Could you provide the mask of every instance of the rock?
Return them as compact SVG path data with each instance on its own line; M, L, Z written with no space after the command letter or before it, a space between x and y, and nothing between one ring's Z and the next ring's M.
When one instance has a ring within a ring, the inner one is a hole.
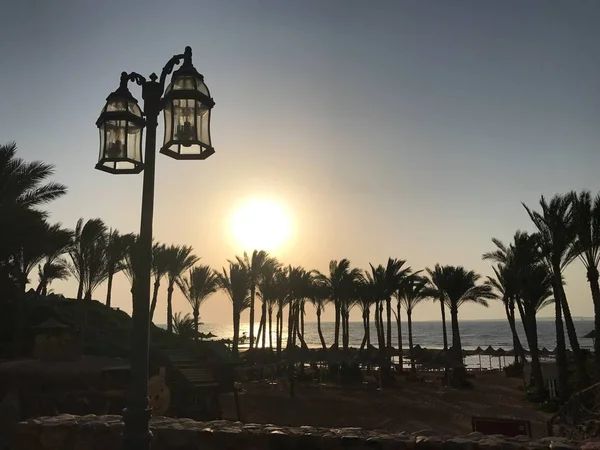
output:
M439 434L433 430L429 429L425 429L411 433L412 438L413 437L424 436L436 436Z

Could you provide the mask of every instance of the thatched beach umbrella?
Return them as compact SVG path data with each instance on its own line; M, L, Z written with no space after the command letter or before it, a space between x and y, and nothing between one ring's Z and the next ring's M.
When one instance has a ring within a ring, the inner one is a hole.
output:
M506 366L506 356L507 352L502 348L501 347L496 350L496 356L498 356L499 360L500 369L502 368L500 363L500 359L502 356L503 360L504 366Z
M552 352L545 347L544 347L539 351L539 355L543 357L547 357L552 355L553 352Z

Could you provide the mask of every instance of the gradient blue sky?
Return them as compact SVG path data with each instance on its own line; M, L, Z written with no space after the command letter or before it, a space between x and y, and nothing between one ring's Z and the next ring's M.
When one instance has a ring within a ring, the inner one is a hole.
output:
M273 198L291 211L294 223L292 240L276 254L283 262L325 270L330 259L348 258L359 267L382 263L390 256L406 259L415 270L439 263L461 265L489 275L489 263L481 261L481 254L491 249L492 236L508 241L517 229L533 229L520 201L534 206L542 195L581 189L600 190L600 1L445 1L217 0L157 2L145 1L4 1L0 6L0 142L17 141L23 159L42 159L56 165L56 178L70 187L69 195L51 205L52 219L72 228L78 218L102 217L108 225L127 231L138 231L142 176L115 177L94 170L99 136L94 124L108 94L117 87L120 71L158 72L171 56L192 45L195 65L204 76L216 102L212 132L216 154L204 162L181 162L158 157L155 212L155 237L162 242L193 245L204 263L219 267L241 250L230 236L231 214L249 198ZM566 271L567 291L575 316L591 315L592 306L582 266L577 261ZM230 322L231 307L222 294L214 296L200 312L204 322ZM461 309L460 318L502 318L502 307L495 305L487 309L475 306ZM121 276L115 286L116 305L130 311L129 287ZM437 320L438 306L426 303L414 313L417 320ZM76 293L73 281L53 286L68 295ZM176 294L175 309L190 310L180 294ZM165 313L164 291L157 312L157 323Z

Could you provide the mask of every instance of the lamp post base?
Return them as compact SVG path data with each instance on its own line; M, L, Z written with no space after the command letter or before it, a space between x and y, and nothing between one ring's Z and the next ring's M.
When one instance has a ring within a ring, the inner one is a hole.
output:
M152 437L152 433L149 430L148 424L151 416L151 409L144 409L134 410L126 408L123 411L123 418L125 425L125 429L123 435L122 446L124 450L149 450Z

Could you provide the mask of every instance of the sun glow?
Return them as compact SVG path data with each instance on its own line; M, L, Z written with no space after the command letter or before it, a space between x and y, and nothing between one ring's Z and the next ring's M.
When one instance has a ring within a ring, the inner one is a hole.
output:
M254 199L245 203L235 212L232 222L232 234L236 241L246 250L258 250L275 251L284 245L289 238L291 233L291 222L290 215L282 205L274 201L262 199Z

